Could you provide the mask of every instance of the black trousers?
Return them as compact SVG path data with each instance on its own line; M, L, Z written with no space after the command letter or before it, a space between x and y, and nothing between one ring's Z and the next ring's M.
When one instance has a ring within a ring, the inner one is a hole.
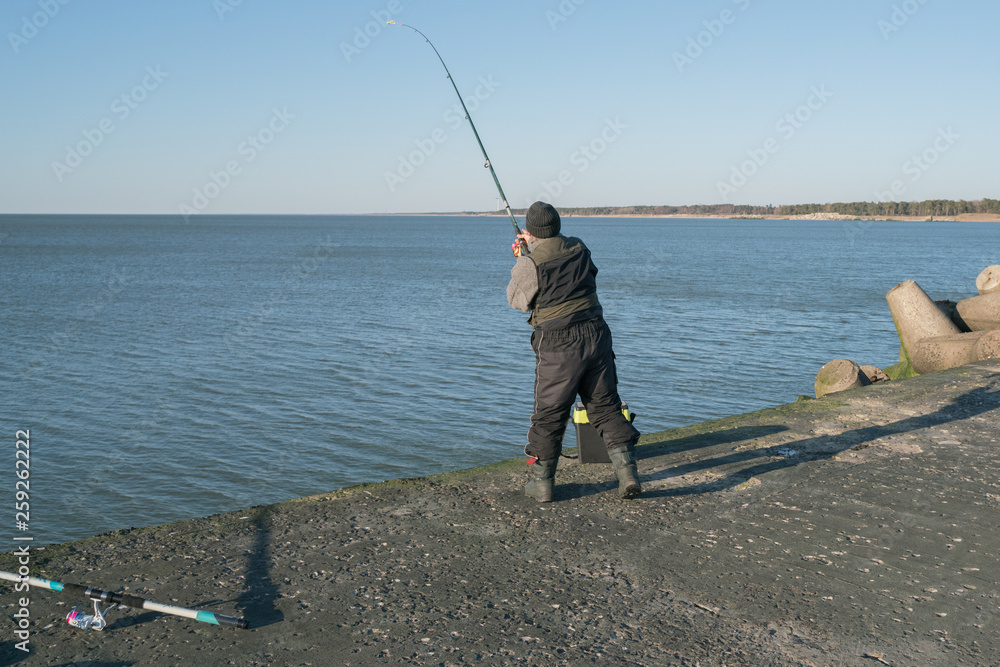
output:
M535 401L525 453L542 461L559 457L565 430L578 394L585 405L590 423L595 427L609 449L636 444L640 434L621 412L621 401L617 389L617 378L610 328L601 318L550 331L534 330L531 341L536 357Z

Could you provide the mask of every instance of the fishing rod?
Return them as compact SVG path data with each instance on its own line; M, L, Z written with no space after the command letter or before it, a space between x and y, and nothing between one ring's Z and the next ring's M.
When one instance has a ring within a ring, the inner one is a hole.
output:
M410 25L400 23L389 19L388 24L410 28L424 38L434 51L445 70L448 78L452 85L465 113L465 117L469 122L485 160L485 167L489 169L498 191L515 230L515 234L519 235L522 233L512 212L501 185L469 112L453 78L442 57L431 41L422 32ZM528 254L528 249L523 239L520 240L521 252L524 255Z
M93 600L95 613L91 615L78 612L75 607L67 617L67 623L85 629L102 630L106 625L105 615L116 605L179 616L214 625L225 625L243 629L249 628L246 619L209 612L161 604L130 595L101 590L76 584L59 582L0 571L0 579L21 583L26 582L32 586L77 595ZM101 611L100 602L110 603L110 606Z

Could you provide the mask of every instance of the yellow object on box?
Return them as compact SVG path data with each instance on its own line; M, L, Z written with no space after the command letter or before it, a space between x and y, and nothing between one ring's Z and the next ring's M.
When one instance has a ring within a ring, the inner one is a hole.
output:
M611 463L604 441L590 422L583 402L577 402L572 413L572 420L576 427L578 451L578 456L581 463ZM622 413L631 424L635 416L630 413L627 404L622 402Z
M589 424L589 420L586 409L581 402L578 402L573 411L572 419L575 424ZM623 403L622 406L622 413L631 423L632 419L627 404Z

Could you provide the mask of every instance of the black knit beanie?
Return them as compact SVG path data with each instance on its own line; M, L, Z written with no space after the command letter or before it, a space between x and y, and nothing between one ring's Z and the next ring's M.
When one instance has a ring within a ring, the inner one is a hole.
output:
M556 236L560 233L561 225L561 221L560 216L556 209L549 204L537 200L527 211L526 220L526 230L533 236L540 239L550 238Z

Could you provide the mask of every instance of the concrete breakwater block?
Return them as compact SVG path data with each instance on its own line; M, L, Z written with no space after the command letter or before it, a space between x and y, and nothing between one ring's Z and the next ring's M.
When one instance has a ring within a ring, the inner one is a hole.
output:
M984 269L978 277L976 283L977 289L980 295L1000 292L1000 265L993 265Z
M888 292L886 297L903 349L904 355L912 365L912 352L917 343L923 339L961 333L957 325L935 304L915 281L909 280L897 285ZM913 364L914 369L918 372L922 372Z
M972 331L985 331L995 329L1000 329L1000 291L960 300L956 307L957 317Z
M935 300L935 303L942 312L959 328L960 332L967 332L971 331L961 319L957 311L957 302L949 300Z
M873 385L879 382L889 381L890 379L884 370L872 365L860 365L861 370Z
M873 384L868 377L855 362L845 359L837 359L823 366L818 373L814 385L816 399L828 394Z
M910 350L911 363L915 371L921 374L953 368L977 361L1000 358L1000 330L991 330L954 334L927 338L920 341Z

